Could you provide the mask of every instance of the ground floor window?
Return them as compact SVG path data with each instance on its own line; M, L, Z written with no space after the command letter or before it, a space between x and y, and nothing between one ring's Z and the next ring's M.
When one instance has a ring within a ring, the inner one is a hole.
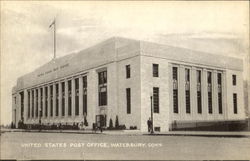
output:
M127 114L130 114L131 112L131 90L132 89L128 88L126 90L126 95L127 109Z
M208 92L208 111L211 115L212 111L212 92Z
M222 93L220 91L218 94L218 102L219 114L222 114Z
M154 113L159 113L159 88L157 87L153 87L153 108L154 106L153 110L154 108Z
M198 112L198 113L202 113L202 104L201 95L201 91L197 91L197 106L198 110L197 108Z
M237 94L235 92L233 95L233 104L234 110L234 114L237 114Z
M179 90L175 89L173 91L173 109L174 113L178 113L178 91Z
M186 90L186 113L190 113L190 91L188 90Z

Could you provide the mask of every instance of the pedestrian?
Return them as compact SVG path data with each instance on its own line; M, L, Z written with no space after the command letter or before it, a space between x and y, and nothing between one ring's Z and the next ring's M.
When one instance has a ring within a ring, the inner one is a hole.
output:
M150 117L147 122L148 128L148 132L150 132L152 127L152 122Z

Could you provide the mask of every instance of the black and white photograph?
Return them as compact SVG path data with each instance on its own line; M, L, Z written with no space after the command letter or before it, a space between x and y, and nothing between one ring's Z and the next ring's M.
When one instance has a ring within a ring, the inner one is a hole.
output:
M1 70L0 75L1 80L0 131L0 160L7 160L250 160L250 89L249 16L249 1L32 1L0 1Z

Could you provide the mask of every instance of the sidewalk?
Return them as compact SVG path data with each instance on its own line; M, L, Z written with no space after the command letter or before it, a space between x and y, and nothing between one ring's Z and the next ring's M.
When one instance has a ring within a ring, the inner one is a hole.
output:
M250 131L171 131L167 132L160 132L162 133L156 132L153 134L152 135L167 136L193 136L210 137L249 137L250 139ZM145 134L147 135L151 135L151 134Z
M250 131L227 131L222 132L216 131L178 131L160 132L156 132L153 134L142 132L138 130L105 130L101 133L99 130L95 132L91 130L40 130L42 131L37 130L33 130L13 129L1 129L1 133L8 132L24 132L43 133L63 133L82 134L95 134L114 135L125 135L129 136L136 135L143 135L148 136L146 135L161 136L192 136L211 137L249 137L250 139Z

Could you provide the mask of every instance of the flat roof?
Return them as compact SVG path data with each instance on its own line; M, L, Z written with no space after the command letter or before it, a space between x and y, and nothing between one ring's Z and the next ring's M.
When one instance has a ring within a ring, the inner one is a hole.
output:
M13 90L13 91L22 89L45 83L81 72L106 64L121 60L127 58L139 55L156 57L176 61L208 66L226 69L238 70L243 71L243 60L236 58L229 57L225 56L212 54L204 52L196 51L188 49L176 47L149 42L118 37L113 37L98 44L78 52L54 59L36 69L32 72L25 75L17 79L17 86Z

